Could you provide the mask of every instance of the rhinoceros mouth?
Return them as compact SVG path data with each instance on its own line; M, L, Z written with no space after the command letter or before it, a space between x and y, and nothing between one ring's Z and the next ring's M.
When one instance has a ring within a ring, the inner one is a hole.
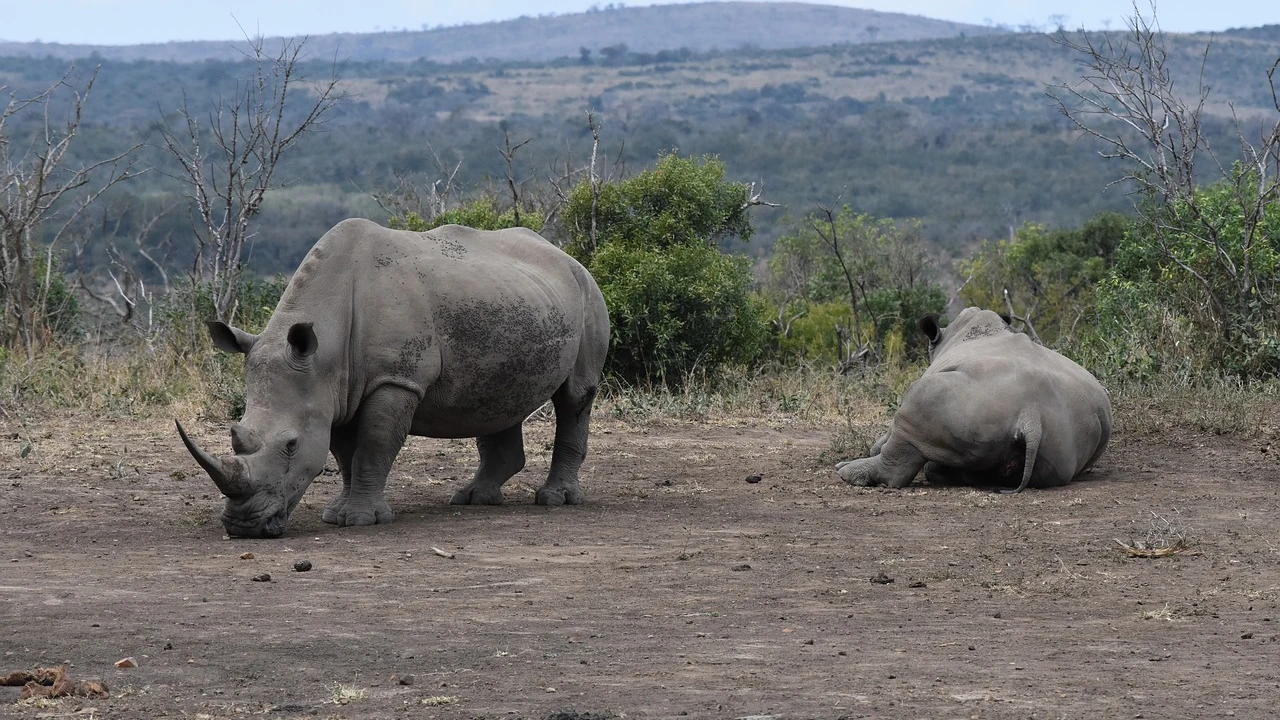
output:
M228 534L234 537L253 538L278 538L283 536L287 529L289 514L286 510L270 511L249 516L236 515L224 510L222 517L222 522Z

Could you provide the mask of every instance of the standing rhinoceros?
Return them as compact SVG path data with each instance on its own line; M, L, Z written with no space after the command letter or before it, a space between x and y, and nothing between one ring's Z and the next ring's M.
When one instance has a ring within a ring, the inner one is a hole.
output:
M178 423L183 443L228 499L221 520L231 536L276 537L284 534L289 516L332 452L343 476L343 490L323 511L323 521L343 526L392 522L394 516L383 495L389 471L408 434L445 438L476 437L480 463L472 482L452 495L453 504L501 504L501 486L524 466L522 422L550 398L556 413L556 437L548 479L535 495L538 505L581 504L578 474L587 449L589 419L606 354L610 331L607 311L599 288L583 266L535 233L522 228L487 232L451 225L420 233L388 229L363 219L340 222L316 243L291 279L264 332L256 336L216 321L208 324L214 344L224 351L245 353L245 415L231 427L232 456L214 457L196 446Z
M873 446L870 457L840 463L836 469L842 480L858 486L883 485L898 488L908 485L923 467L928 478L942 481L986 483L1015 488L1062 486L1093 465L1106 449L1112 428L1109 396L1095 378L1073 361L1011 330L1001 315L970 306L943 330L933 316L920 320L920 327L930 340L930 365L922 376L908 388L893 419L890 432Z

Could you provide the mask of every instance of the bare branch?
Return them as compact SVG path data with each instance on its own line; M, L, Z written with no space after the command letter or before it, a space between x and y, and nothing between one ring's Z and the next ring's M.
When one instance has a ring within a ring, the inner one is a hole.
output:
M509 132L504 129L504 145L500 152L506 164L505 171L506 180L511 194L515 225L519 226L521 222L520 217L520 209L521 205L519 193L514 176L514 161L517 151L529 143L533 138L528 138L512 146Z
M1147 16L1135 5L1126 34L1094 36L1082 31L1073 39L1062 33L1057 42L1079 54L1084 72L1076 83L1051 86L1049 93L1075 128L1099 143L1101 156L1124 161L1127 167L1119 181L1130 185L1136 197L1135 208L1148 228L1147 239L1169 267L1178 269L1192 282L1191 291L1182 290L1200 322L1229 345L1253 305L1275 302L1257 291L1261 283L1271 281L1258 273L1254 258L1268 208L1280 194L1280 119L1270 120L1255 139L1247 132L1234 104L1229 105L1239 152L1225 159L1211 146L1204 126L1210 89L1206 71L1212 44L1206 44L1199 58L1199 73L1190 94L1176 86L1164 37L1151 6ZM1217 172L1216 187L1229 194L1241 210L1239 217L1210 206L1198 184L1206 164ZM1280 65L1279 57L1266 72L1273 107L1280 113L1280 96L1275 85L1275 74Z
M302 89L306 81L299 75L306 39L283 41L276 56L266 54L263 38L250 38L246 57L254 62L255 72L251 79L238 88L233 98L217 100L203 125L185 97L178 113L183 122L177 130L167 124L161 133L164 146L179 168L179 176L187 184L192 203L193 225L199 246L193 269L193 280L211 289L218 319L228 322L238 306L238 293L247 253L255 237L251 227L268 191L279 184L275 178L281 159L305 134L319 130L335 107L344 100L335 69L328 80ZM312 98L299 115L288 111L302 92L309 92Z
M59 309L50 307L57 243L85 209L98 200L111 187L136 175L131 164L137 146L107 159L72 168L65 161L84 121L84 111L99 72L96 68L79 90L70 82L74 66L53 84L30 98L11 97L0 113L0 296L5 304L0 319L0 346L21 345L29 359L51 338L50 322ZM26 111L37 111L43 116L42 132L28 148L16 149L6 133L8 120ZM67 119L61 125L52 117L54 97L63 91L72 93ZM63 223L36 259L40 227L53 220Z

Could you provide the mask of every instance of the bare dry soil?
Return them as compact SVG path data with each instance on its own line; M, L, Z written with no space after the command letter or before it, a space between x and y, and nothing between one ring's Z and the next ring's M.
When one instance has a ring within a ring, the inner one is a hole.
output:
M614 419L597 422L584 475L587 505L554 510L532 505L532 495L549 463L550 421L529 422L530 466L509 484L504 507L450 507L447 498L475 467L471 443L412 439L396 465L387 492L398 519L385 527L335 528L321 523L320 511L339 486L327 473L311 488L283 540L228 540L218 521L221 499L184 450L168 421L54 416L0 429L0 674L66 663L74 680L101 679L111 697L18 703L18 688L0 688L2 717L563 718L747 717L1091 718L1273 716L1280 693L1280 442L1175 432L1118 439L1092 476L1062 489L1003 496L969 488L914 486L904 491L862 490L839 483L829 463L830 430L777 423L631 426ZM1155 521L1164 540L1184 538L1191 551L1154 559L1131 556L1117 542L1142 542ZM198 441L227 450L224 427L197 423ZM113 667L129 656L137 668Z

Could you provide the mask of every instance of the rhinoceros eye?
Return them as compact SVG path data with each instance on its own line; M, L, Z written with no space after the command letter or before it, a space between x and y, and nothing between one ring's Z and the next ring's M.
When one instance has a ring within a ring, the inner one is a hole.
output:
M287 441L285 447L285 451L286 455L291 456L295 455L298 445L298 440L295 438Z

